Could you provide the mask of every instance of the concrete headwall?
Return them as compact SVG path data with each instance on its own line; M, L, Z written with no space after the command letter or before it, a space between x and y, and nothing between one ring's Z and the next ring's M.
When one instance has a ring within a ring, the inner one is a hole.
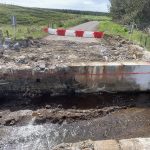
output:
M53 95L59 94L78 93L88 93L106 91L112 92L115 91L121 92L134 91L150 91L150 63L146 62L133 63L129 62L123 63L100 63L94 62L96 63L85 63L71 64L70 66L62 68L49 69L35 70L29 67L21 67L17 69L9 68L4 66L0 66L0 94L9 92L32 93L36 93L47 92Z

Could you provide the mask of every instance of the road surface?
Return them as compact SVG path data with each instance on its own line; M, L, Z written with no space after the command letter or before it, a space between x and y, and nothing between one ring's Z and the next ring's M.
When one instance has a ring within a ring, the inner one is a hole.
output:
M97 31L99 24L99 22L97 21L89 21L91 22L84 23L71 28L69 29L72 30L78 30L91 31Z
M52 40L57 41L70 41L74 42L89 43L96 42L96 43L100 41L100 39L91 38L75 37L60 36L54 35L50 35L45 38L44 39L44 40L48 40L48 41ZM76 30L91 31L96 31L98 30L99 22L97 21L92 21L85 23L69 28L71 30Z

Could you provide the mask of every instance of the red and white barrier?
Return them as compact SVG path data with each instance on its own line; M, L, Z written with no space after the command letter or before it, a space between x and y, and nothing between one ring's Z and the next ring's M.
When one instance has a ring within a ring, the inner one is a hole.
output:
M104 32L96 32L86 31L78 30L74 31L76 30L71 30L59 29L45 28L44 27L44 32L54 35L64 36L79 37L94 38L103 38L104 34Z

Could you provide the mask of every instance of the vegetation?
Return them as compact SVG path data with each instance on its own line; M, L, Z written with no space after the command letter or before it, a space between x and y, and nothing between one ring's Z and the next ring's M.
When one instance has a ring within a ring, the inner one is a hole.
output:
M119 24L112 21L101 21L100 26L100 30L105 32L106 34L113 35L119 35L134 42L134 43L141 44L139 45L146 47L149 51L150 49L150 36L148 34L144 33L141 31L137 29L133 30L133 33L130 33L130 31L127 26L124 26Z
M101 16L109 16L109 13L100 12L86 11L75 10L71 10L61 9L63 10L59 9L50 9L58 12L68 13L71 14L75 14L88 15Z
M117 23L113 22L111 17L107 16L109 15L107 14L92 12L85 12L70 10L61 10L33 8L19 7L21 6L4 5L0 4L0 28L3 32L4 37L5 35L6 37L9 32L9 36L12 37L14 36L14 29L11 25L10 18L13 14L17 17L17 21L16 34L17 39L23 39L29 37L37 38L41 38L48 35L41 30L46 26L52 26L55 28L60 28L58 27L67 28L82 23L89 21L93 21L95 20L100 21L100 31L105 31L106 34L119 35L137 43L147 47L149 50L150 48L150 37L146 36L148 35L142 32L143 31L135 30L134 29L133 34L129 34L129 29L126 27Z
M144 23L145 24L149 24L150 22L150 0L110 0L111 4L110 11L112 16L114 20L120 21L122 23L129 23L134 22L138 24Z
M46 9L34 8L28 8L17 6L12 5L8 5L0 4L0 24L10 24L10 18L13 14L14 15L17 17L17 24L26 25L31 25L35 24L42 25L48 25L49 22L60 21L63 19L64 21L70 19L75 18L76 16L72 14L59 13L59 12L54 11Z
M93 14L97 12L85 12L69 10L59 10L49 9L33 8L29 8L11 5L8 5L0 4L0 28L3 32L4 36L6 36L8 30L10 38L11 37L13 37L14 31L14 30L11 25L11 19L10 19L12 15L15 15L17 19L16 35L17 39L22 39L31 36L34 38L40 38L46 35L46 34L41 31L45 26L51 26L55 28L61 27L66 28L77 25L78 24L93 20L99 20L97 21L105 20L109 20L110 18L106 16L94 16ZM102 13L98 13L95 15L104 14Z
M111 21L103 22L101 24L101 29L105 31L106 31L106 33L115 35L119 35L128 39L141 45L147 47L150 51L150 36L142 31L138 30L139 29L143 29L148 26L150 25L150 0L110 0L111 5L110 10L110 11L112 18L113 21L118 22L117 24ZM130 29L134 29L130 26L132 25L135 26L136 23L136 29L132 30ZM119 23L123 24L128 24L128 26L125 26L118 24Z

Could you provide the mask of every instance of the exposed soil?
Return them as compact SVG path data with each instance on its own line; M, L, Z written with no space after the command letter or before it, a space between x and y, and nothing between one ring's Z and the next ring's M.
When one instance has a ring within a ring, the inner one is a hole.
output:
M114 94L102 93L104 94L96 95L90 95L72 96L54 97L50 97L42 96L31 99L22 99L14 98L16 99L7 98L4 100L1 99L0 112L0 124L8 126L13 125L24 125L29 123L34 117L34 124L39 124L48 122L61 124L65 121L69 123L76 121L83 120L90 120L94 118L102 117L114 112L121 110L125 110L130 108L139 107L149 107L150 103L148 102L148 98L150 98L149 94L137 94L135 97L134 93L129 96L125 94ZM146 95L146 99L142 102L141 98L145 98Z
M38 69L39 67L46 68L51 68L67 66L72 63L81 62L114 62L119 61L117 62L128 61L149 61L150 59L150 53L146 51L141 47L133 44L129 41L125 40L120 37L115 37L105 36L105 38L96 42L88 43L84 43L65 41L59 41L51 40L47 41L43 40L28 41L29 45L28 47L24 48L19 47L19 50L9 50L9 49L4 51L0 58L0 63L1 67L10 68L17 68L30 67L34 69Z
M8 97L4 99L0 99L1 104L0 105L0 149L4 149L4 148L8 150L13 149L18 150L22 149L27 150L34 148L38 150L46 150L51 149L57 145L63 143L75 143L80 141L84 141L90 139L94 141L98 140L115 139L135 138L140 137L150 137L150 100L150 93L118 93L114 94L102 93L98 95L79 95L75 96L53 97L49 97L45 96L33 99L24 99L14 98ZM87 143L82 142L80 146L87 148L92 148L90 143L86 142ZM60 147L57 147L62 149L69 148L70 145L65 144ZM86 145L81 145L84 143Z

